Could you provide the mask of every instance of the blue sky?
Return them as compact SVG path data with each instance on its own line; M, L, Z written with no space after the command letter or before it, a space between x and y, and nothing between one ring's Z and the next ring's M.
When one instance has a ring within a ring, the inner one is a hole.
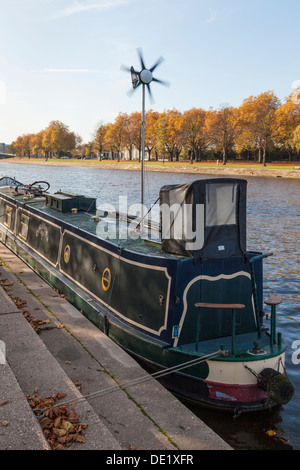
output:
M159 111L175 108L184 111L193 107L218 108L224 103L237 107L248 96L272 89L282 101L293 91L293 84L300 79L299 47L300 0L75 0L0 0L1 23L0 32L0 142L10 143L19 135L38 131L46 127L51 120L60 120L87 142L91 139L98 122L112 122L119 112L141 111L141 87L130 98L127 94L131 87L130 76L120 69L121 64L139 68L137 48L142 47L146 66L151 67L160 55L166 60L156 69L154 76L169 81L171 85L167 88L155 83L151 84L155 101L152 105L147 96L146 107Z

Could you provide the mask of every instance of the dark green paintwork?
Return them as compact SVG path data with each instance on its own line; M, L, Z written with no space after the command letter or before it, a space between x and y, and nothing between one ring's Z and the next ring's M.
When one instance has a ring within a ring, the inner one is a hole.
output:
M155 269L155 266L140 266L136 263L129 262L122 258L122 254L114 256L97 246L75 236L71 232L64 233L60 263L61 270L100 299L112 309L118 312L129 321L158 332L164 325L166 312L166 301L168 293L168 279L164 271ZM111 286L106 292L102 286L102 274L107 267L111 271ZM64 259L64 251L66 246L70 246L70 259L67 264ZM160 302L162 298L166 300Z

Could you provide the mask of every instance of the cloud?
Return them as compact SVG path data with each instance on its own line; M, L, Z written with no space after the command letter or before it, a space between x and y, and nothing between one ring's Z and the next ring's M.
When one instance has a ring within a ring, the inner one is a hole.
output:
M222 21L228 18L237 12L243 9L241 8L243 7L232 7L234 8L230 8L224 9L226 8L220 9L209 9L209 15L208 19L203 22L208 24L216 22L217 21Z
M291 88L295 89L300 87L300 80L296 80L292 83Z
M218 14L217 10L213 9L215 10L210 9L210 14L209 18L204 22L207 23L211 23L217 20L218 16Z
M127 4L129 0L96 0L92 3L88 1L89 2L82 3L75 0L72 5L68 7L58 11L53 15L53 18L62 18L70 16L81 13L87 12L93 10L105 10L121 5Z

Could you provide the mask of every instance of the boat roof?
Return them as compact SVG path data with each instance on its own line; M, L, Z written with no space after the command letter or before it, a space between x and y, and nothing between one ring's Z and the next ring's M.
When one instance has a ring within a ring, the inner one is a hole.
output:
M25 209L30 207L55 219L60 220L72 226L110 242L122 246L122 248L139 253L167 258L184 258L183 256L169 253L162 252L162 246L158 224L152 221L150 226L145 227L146 235L142 234L138 231L140 219L132 217L128 218L126 214L110 213L97 208L95 212L78 211L74 212L70 211L66 212L61 212L46 206L46 194L39 197L31 197L26 195L24 191L16 192L14 187L8 186L2 186L0 190L1 193L17 201L23 205Z
M32 207L43 214L47 214L52 217L52 221L59 220L108 242L128 250L145 254L151 254L162 257L214 259L225 259L245 256L246 250L246 194L247 180L232 178L214 178L195 181L179 185L163 186L160 191L160 222L155 224L146 217L142 228L140 218L115 212L109 213L96 207L96 198L92 198L81 195L59 192L52 194L38 185L18 186L1 186L1 192L16 200L25 207Z

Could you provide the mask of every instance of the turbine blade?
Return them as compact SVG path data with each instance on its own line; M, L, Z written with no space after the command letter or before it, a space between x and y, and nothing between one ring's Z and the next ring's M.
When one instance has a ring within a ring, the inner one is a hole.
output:
M120 69L127 72L131 72L131 68L127 66L126 66L123 64L121 64Z
M156 62L150 69L151 72L153 72L157 66L161 64L164 60L164 59L161 55L158 60Z
M143 49L139 48L137 50L138 55L140 59L142 70L145 69L146 69L146 67L143 59L142 50Z
M170 86L170 82L154 78L151 80L154 81L168 87Z
M149 94L151 104L155 103L154 102L153 96L151 90L150 86L151 85L147 84L147 87Z
M130 89L127 93L127 94L130 98L139 86L140 86L141 82L138 82L138 83L135 88Z

